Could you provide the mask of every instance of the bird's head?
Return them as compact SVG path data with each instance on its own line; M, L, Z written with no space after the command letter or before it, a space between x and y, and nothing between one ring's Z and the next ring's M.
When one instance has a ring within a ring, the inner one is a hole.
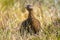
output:
M33 9L32 5L27 5L26 8L28 11L32 11Z

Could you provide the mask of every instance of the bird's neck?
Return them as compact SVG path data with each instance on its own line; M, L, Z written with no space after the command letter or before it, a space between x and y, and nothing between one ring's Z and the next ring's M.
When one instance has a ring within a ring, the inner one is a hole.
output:
M33 9L32 11L29 11L28 19L29 18L35 18L34 15Z

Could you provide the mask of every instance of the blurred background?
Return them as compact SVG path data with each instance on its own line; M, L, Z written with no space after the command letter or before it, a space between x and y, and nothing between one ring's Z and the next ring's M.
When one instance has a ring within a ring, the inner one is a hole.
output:
M60 0L0 0L0 40L60 40ZM35 36L36 35L31 35L28 33L27 35L25 32L24 36L21 36L19 30L21 26L21 23L25 20L26 20L28 16L28 12L25 7L27 6L25 5L28 5L29 4L33 5L34 13L35 11L34 16L37 17L35 18L39 20L41 24L41 28L42 28L40 32L39 31L39 35ZM44 30L44 31L43 32L43 30Z

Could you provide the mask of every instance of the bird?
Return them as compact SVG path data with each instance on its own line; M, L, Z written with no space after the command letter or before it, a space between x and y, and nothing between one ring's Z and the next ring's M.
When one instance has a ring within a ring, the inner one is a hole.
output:
M28 30L28 32L32 32L30 33L34 32L32 33L37 34L39 32L41 25L38 19L37 20L34 16L33 6L32 5L28 5L24 8L26 8L28 12L28 18L24 21L22 23L22 28L23 30L20 30L24 32L24 30Z

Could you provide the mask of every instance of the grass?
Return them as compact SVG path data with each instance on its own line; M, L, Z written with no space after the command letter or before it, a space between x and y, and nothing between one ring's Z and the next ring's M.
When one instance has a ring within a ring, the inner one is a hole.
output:
M58 5L58 3L55 5L53 0L51 5L51 1L48 0L47 1L46 0L44 1L43 0L41 1L42 0L36 1L36 0L34 0L33 1L31 0L31 2L29 2L29 0L27 0L26 4L25 4L25 1L19 1L19 0L17 1L16 0L14 1L14 0L12 1L12 0L9 2L8 1L5 1L5 2L0 0L0 40L60 40L60 16L58 16L58 13L60 13L59 11L60 11L58 8L59 5ZM34 15L36 17L36 19L38 19L41 22L41 30L40 30L39 35L35 35L34 33L33 35L30 35L30 33L26 33L26 31L24 32L24 35L21 36L21 34L19 29L21 28L21 24L23 21L27 19L28 16L28 13L27 10L25 9L25 7L27 4L32 4L33 5L33 8L35 13ZM6 2L9 3L9 4L6 4ZM41 2L41 5L38 3ZM13 4L10 3L11 1ZM16 3L13 3L13 1ZM48 5L47 4L48 3ZM6 5L4 6L4 5ZM16 1L16 2L15 1ZM31 2L32 2L32 3ZM3 4L2 3L3 3ZM4 4L5 3L5 4ZM10 5L9 5L10 4ZM53 6L54 5L54 6ZM57 5L57 6L56 6Z

